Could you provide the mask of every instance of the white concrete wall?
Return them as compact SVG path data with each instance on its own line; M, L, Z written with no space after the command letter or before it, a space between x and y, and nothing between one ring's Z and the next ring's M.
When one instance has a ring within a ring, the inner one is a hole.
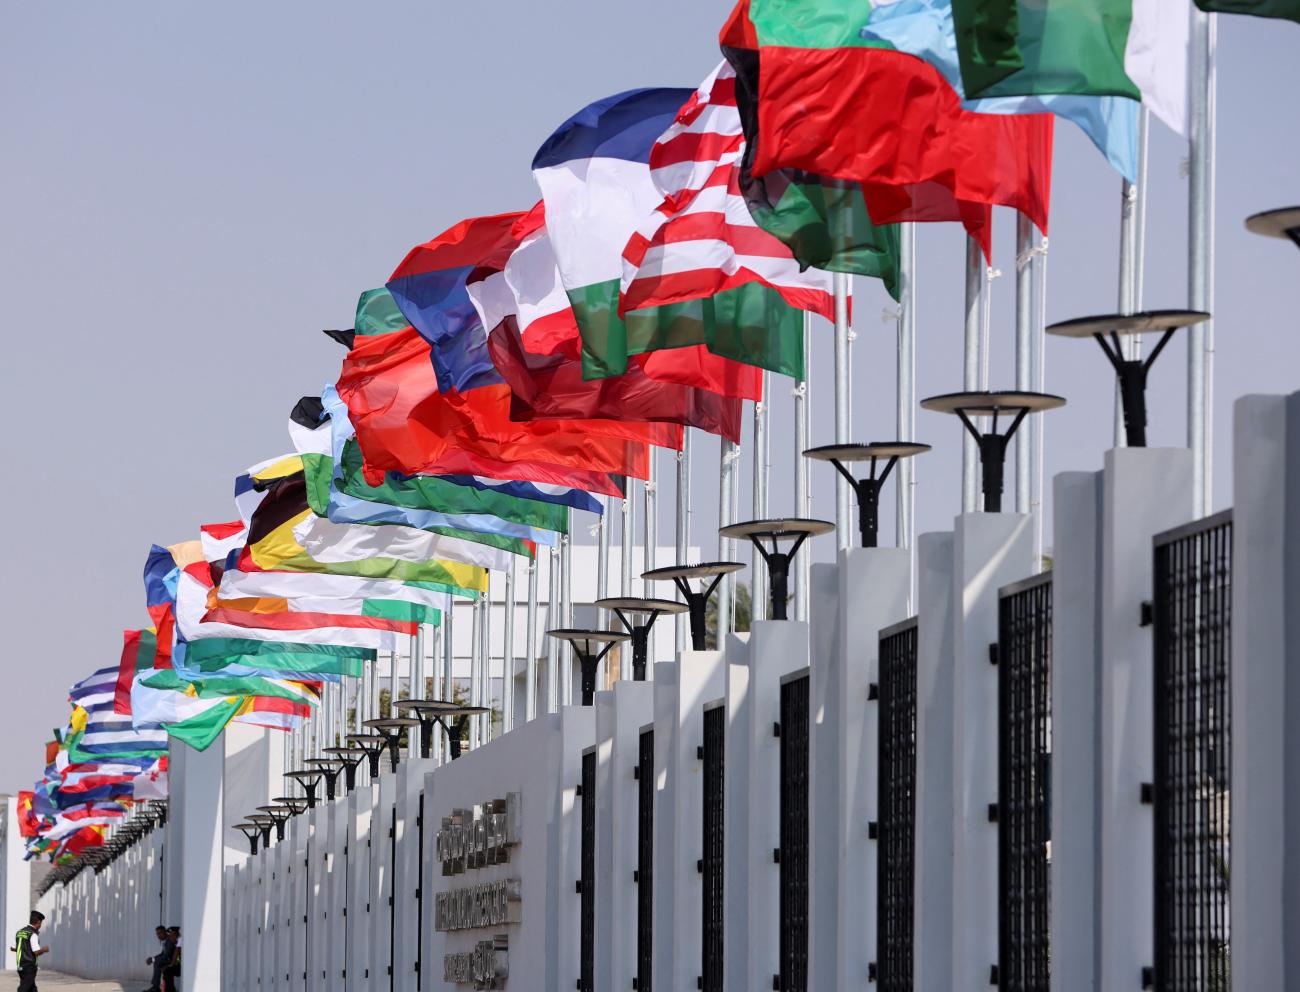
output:
M16 953L9 949L11 944L10 936L26 924L30 910L30 863L24 860L25 849L18 825L17 796L4 797L3 821L0 825L0 908L0 937L4 937L3 968L7 971L16 970Z

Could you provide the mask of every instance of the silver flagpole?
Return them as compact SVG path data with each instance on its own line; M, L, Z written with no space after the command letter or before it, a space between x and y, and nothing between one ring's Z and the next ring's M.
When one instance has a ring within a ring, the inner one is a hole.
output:
M504 592L503 651L502 732L506 733L513 729L515 708L515 652L514 648L515 604L515 559L512 558L505 574Z
M1214 246L1217 17L1193 9L1191 30L1190 171L1189 202L1189 308L1212 313L1214 302ZM1212 320L1188 328L1188 444L1193 453L1194 508L1198 517L1206 514L1212 504L1213 357L1214 341Z
M1149 114L1144 107L1139 112L1139 124L1136 169L1136 182L1122 181L1118 307L1121 314L1129 314L1140 311L1143 301L1142 286L1144 265L1148 130ZM1127 446L1120 389L1116 382L1114 397L1114 447ZM1120 339L1124 356L1132 360L1142 355L1141 335L1131 335Z
M559 680L560 654L557 639L547 637L546 708L546 712L551 713L557 712L559 701ZM552 629L564 627L559 608L559 557L557 549L551 548L550 553L548 583L548 601L547 626Z
M611 497L601 496L602 509L597 524L597 558L596 599L608 597L609 579L610 536L610 518L613 502ZM599 626L605 629L608 625L608 616L605 610L600 612Z
M561 538L560 573L560 593L561 625L565 627L573 627L571 572L572 525L569 532ZM572 680L573 670L569 646L566 642L558 645L557 656L560 660L560 683L562 705L571 705L573 701Z
M441 699L452 700L454 695L454 619L455 597L448 596L442 622L443 651L442 656L442 690ZM450 756L445 733L439 736L441 761L448 761Z
M542 552L541 548L529 563L527 578L527 598L525 626L525 721L531 721L538 716L538 662L537 655L538 633L538 557Z
M684 431L682 449L677 453L676 464L675 564L688 564L690 529L691 430L687 427ZM675 651L679 653L689 648L689 616L685 613L675 616Z
M357 680L356 691L354 699L354 712L352 732L357 734L364 733L363 721L368 718L366 685L369 670L373 669L373 664L369 664Z
M657 527L658 519L657 498L658 492L657 449L653 446L648 446L648 479L643 489L644 499L643 558L640 571L643 572L655 568L657 563ZM652 661L647 666L647 678L653 678L654 641L654 631L652 627L648 642L648 656ZM631 673L621 671L620 675L625 678L630 677ZM648 584L642 581L643 592Z
M1015 382L1017 390L1028 391L1032 389L1033 278L1032 223L1023 213L1016 212L1015 267ZM1015 513L1026 514L1031 511L1032 469L1032 438L1027 433L1019 435L1015 443Z
M1034 298L1035 320L1032 337L1034 352L1034 389L1041 392L1046 391L1045 364L1045 345L1048 239L1042 236L1039 247L1034 250ZM1033 493L1031 503L1033 518L1034 550L1034 566L1036 573L1044 569L1044 518L1045 458L1043 417L1029 417L1026 426L1031 432L1033 455Z
M802 454L812 446L809 429L809 377L813 369L813 314L803 310L803 376L790 391L794 401L794 516L809 516L809 461ZM794 564L794 620L809 620L809 555L799 555Z
M631 492L622 502L622 517L620 537L620 596L629 597L633 595L632 583L633 579L633 538L635 530L635 505ZM628 479L625 484L631 489L633 483Z
M480 596L473 599L471 638L470 682L469 703L473 706L483 706L485 695L481 679L482 665L481 651L482 647L482 601ZM482 742L482 722L476 718L471 718L469 722L469 740L471 748L478 748Z
M809 463L802 453L811 446L809 407L810 399L808 390L811 366L812 313L803 311L803 379L797 382L792 392L794 403L794 517L810 517L809 478ZM810 555L800 555L795 562L795 620L806 621L809 615Z
M422 626L417 626L417 632L410 637L409 649L410 653L408 681L409 685L407 699L424 699L421 689L423 681L423 645ZM420 758L420 742L418 733L408 733L408 756L413 760Z
M965 266L965 288L966 310L965 318L963 390L970 391L978 389L981 376L981 339L983 282L983 260L980 245L974 238L968 237ZM977 506L978 462L979 454L974 440L967 432L963 437L962 481L962 512L973 512Z
M480 653L481 672L480 676L483 699L482 705L489 707L489 712L480 716L481 727L480 734L480 743L485 743L493 738L494 720L490 711L493 697L491 689L492 655L491 625L492 615L490 588L491 572L488 572L489 589L483 593L481 598L482 620L481 629L482 645Z
M835 316L834 356L835 443L848 444L852 439L851 356L851 331L848 321L849 273L834 272L833 277ZM836 482L836 518L838 548L845 549L850 547L853 524L851 492L847 481L837 473Z
M389 652L390 671L389 686L389 704L386 716L394 717L398 714L392 704L399 698L400 677L396 650Z
M771 379L770 373L765 370L761 373L762 395L759 401L754 404L753 417L752 491L752 519L766 519L769 515L769 474L770 452L768 427ZM750 585L751 619L765 619L767 594L765 581L766 569L762 567L755 550L751 559Z
M735 465L740 453L739 446L724 437L720 442L719 497L719 529L734 522L732 511ZM717 633L716 649L722 650L725 645L725 636L731 631L734 582L734 575L723 575L717 587L716 629ZM718 536L718 561L728 561L732 552L732 541Z
M916 226L910 222L900 225L900 294L896 355L897 368L896 417L897 439L903 441L913 441L915 434L915 407L916 246ZM915 459L905 458L897 462L896 541L897 547L909 550L912 561L910 584L915 585ZM913 596L909 586L909 601Z

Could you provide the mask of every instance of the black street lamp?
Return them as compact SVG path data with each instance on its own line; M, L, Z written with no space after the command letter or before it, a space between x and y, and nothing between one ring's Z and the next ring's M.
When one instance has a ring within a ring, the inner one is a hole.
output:
M283 840L283 831L277 818L265 813L246 816L247 821L256 825L261 829L263 846L269 849L271 842L271 831L273 827L277 827L278 840Z
M1046 327L1046 333L1064 337L1092 337L1097 341L1115 371L1120 393L1128 447L1145 447L1147 422L1146 388L1149 370L1176 331L1210 319L1209 313L1187 310L1162 310L1123 315L1118 314L1084 317L1057 323ZM1148 357L1125 358L1121 337L1140 334L1145 332L1160 332L1162 336Z
M303 788L308 808L314 808L317 803L317 788L323 773L320 769L301 769L284 772L285 777L294 779Z
M547 636L568 642L579 659L581 667L581 689L583 706L591 706L594 701L596 672L599 662L615 644L630 640L630 635L622 632L582 629L554 629L547 632Z
M417 719L398 717L388 717L364 721L363 725L376 731L383 737L389 752L391 770L395 772L400 762L400 740L404 731L410 728L418 728L421 722Z
M338 779L346 763L337 757L309 758L304 763L320 769L322 773L326 788L326 801L333 801L336 797L336 787Z
M957 416L979 446L982 475L983 506L984 512L1000 512L1003 490L1003 474L1007 444L1027 415L1063 406L1065 398L1049 394L1019 391L977 391L939 395L921 401L921 408ZM989 432L983 434L969 418L989 415L993 418ZM998 433L998 417L1003 414L1013 415L1012 423L1003 435Z
M804 457L818 460L829 461L853 488L858 503L861 546L865 548L877 547L878 539L879 496L885 482L899 459L912 457L931 450L929 445L909 442L892 441L863 444L840 444L815 447L804 451ZM845 463L870 461L870 475L859 480L846 468ZM877 467L879 459L888 459L883 470L877 476Z
M631 638L633 656L632 661L633 681L645 681L648 661L649 634L656 620L663 614L678 614L689 610L686 604L669 600L633 597L609 597L596 601L593 605L598 608L612 611L618 618Z
M822 520L795 518L778 518L738 523L719 529L720 537L731 539L749 539L766 564L768 570L770 594L770 612L773 620L787 620L788 584L789 569L794 557L807 538L834 532L835 524ZM781 551L781 542L792 542L787 550ZM763 541L769 542L770 548L763 547Z
M1289 239L1300 248L1300 205L1291 207L1280 208L1258 213L1247 218L1245 225L1249 232L1262 236Z
M234 825L234 829L239 830L245 836L249 843L251 855L257 855L259 851L258 841L262 831L262 829L258 824L250 822L242 822Z
M337 746L324 748L323 753L335 756L343 762L342 769L344 773L344 783L346 792L356 788L356 770L361 761L367 757L368 752L357 744L351 746Z
M464 705L450 700L406 700L398 700L395 707L413 711L420 724L421 734L421 756L426 759L432 756L433 729L435 725L441 726L448 738L451 761L457 758L462 754L462 740L470 717L490 713L489 707Z
M707 602L724 576L742 570L746 565L736 562L712 562L693 565L677 565L649 570L642 574L643 581L655 581L672 580L685 601L689 614L693 650L702 651L707 649ZM712 582L701 582L699 589L692 589L690 581L694 577Z
M382 735L375 733L353 733L347 735L345 739L349 744L357 746L364 751L368 760L369 770L372 780L380 775L380 759L387 742Z

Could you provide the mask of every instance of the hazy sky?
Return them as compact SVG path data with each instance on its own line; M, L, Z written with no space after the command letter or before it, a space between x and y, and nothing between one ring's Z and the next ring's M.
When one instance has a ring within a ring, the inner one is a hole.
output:
M528 168L535 149L556 125L587 102L635 85L696 85L718 62L716 32L731 4L698 0L447 3L227 2L220 3L6 4L0 38L4 138L0 259L7 309L4 616L10 692L0 730L0 790L26 788L40 770L42 741L66 718L69 683L119 658L122 628L147 624L139 575L148 546L194 537L199 524L231 517L231 477L247 465L288 448L283 424L294 400L335 377L342 354L318 329L349 326L358 291L381 284L408 248L464 217L529 207L539 196ZM1294 338L1300 255L1286 244L1246 236L1240 222L1248 212L1300 201L1294 98L1300 90L1300 27L1225 16L1220 31L1215 505L1230 504L1230 404L1242 392L1283 392L1300 386ZM1120 181L1071 125L1058 127L1049 270L1049 321L1115 309ZM918 236L918 397L961 386L962 234L950 225L925 227ZM1047 471L1097 467L1111 436L1109 370L1092 344L1056 339L1047 344L1048 387L1071 401L1047 422ZM1153 307L1186 306L1184 145L1153 123L1146 304ZM856 302L855 433L864 439L893 437L894 328L879 316L889 302L878 286L859 280ZM949 418L920 413L917 437L936 446L919 466L918 524L922 531L946 528L959 507L960 428ZM993 386L1012 383L1013 220L999 211L993 310ZM1153 376L1152 444L1183 444L1185 348L1173 344ZM790 510L789 382L773 389L773 511ZM697 444L695 540L709 548L716 519L716 440ZM819 323L815 343L814 442L831 440L830 328ZM830 467L814 469L815 515L834 516ZM671 518L665 511L659 530L671 541Z

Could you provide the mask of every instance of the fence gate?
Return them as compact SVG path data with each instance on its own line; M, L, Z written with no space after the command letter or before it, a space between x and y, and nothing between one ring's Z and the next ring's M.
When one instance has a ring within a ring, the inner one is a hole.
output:
M1228 875L1230 762L1229 683L1232 556L1232 518L1230 510L1155 537L1154 546L1154 820L1155 910L1154 987L1162 992L1226 992L1229 988Z
M637 772L638 784L637 889L637 967L635 988L644 992L652 990L653 917L653 861L655 784L654 761L654 728L650 726L640 732Z
M596 770L596 749L585 750L582 756L581 775L581 824L580 879L579 890L581 899L580 912L580 971L579 992L594 992L595 950Z
M881 631L879 643L878 796L877 851L877 960L875 964L876 981L881 992L908 992L912 991L916 765L917 655L918 622L913 618Z
M807 992L809 924L809 676L806 669L782 679L780 710L780 866L779 910L780 992Z
M719 703L705 709L703 716L704 730L703 761L703 854L701 869L703 878L702 915L702 973L700 987L705 992L722 992L724 971L724 758L726 719L725 704Z
M1004 588L999 592L998 663L998 715L999 737L998 785L999 987L1007 992L1050 992L1049 909L1049 845L1050 837L1051 699L1050 690L1053 589L1050 571Z

